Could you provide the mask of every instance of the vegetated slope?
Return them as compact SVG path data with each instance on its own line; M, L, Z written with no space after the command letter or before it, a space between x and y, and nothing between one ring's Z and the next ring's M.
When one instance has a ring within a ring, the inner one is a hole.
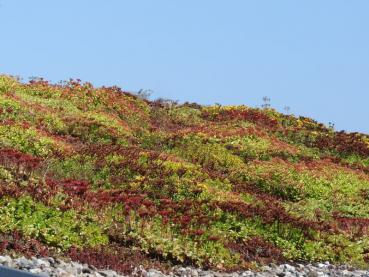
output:
M194 104L177 105L167 101L147 101L116 88L94 88L91 84L73 80L53 86L40 78L24 85L11 77L0 76L0 251L37 255L63 255L102 267L110 267L126 273L136 265L166 267L178 263L228 270L248 268L258 264L288 260L305 261L328 261L364 267L369 266L369 139L367 135L336 132L310 119L281 114L272 109L261 110L242 106L201 106Z

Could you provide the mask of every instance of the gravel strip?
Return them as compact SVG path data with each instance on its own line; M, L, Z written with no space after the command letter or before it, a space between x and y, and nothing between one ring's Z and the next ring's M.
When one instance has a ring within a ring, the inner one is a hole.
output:
M175 276L182 277L270 277L274 276L281 277L298 277L302 276L311 277L338 276L348 276L355 277L364 276L369 277L369 271L361 270L356 270L348 266L336 266L332 265L328 263L310 264L302 264L292 265L288 264L264 266L260 272L248 271L228 273L209 271L188 267L175 267L170 274L166 275L161 272L154 269L145 269L140 266L137 267L132 274L132 276L141 277L173 277ZM49 277L71 277L75 276L96 277L118 277L125 276L111 270L99 270L93 266L76 262L66 262L60 259L48 258L32 258L28 259L23 257L14 259L9 256L0 256L0 265L29 272L40 276Z

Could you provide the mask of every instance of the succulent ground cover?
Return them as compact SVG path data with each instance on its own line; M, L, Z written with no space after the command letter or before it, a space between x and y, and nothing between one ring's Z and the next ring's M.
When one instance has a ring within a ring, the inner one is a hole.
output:
M10 76L0 76L0 253L65 256L102 267L108 267L127 273L139 264L165 269L175 264L191 265L218 270L233 270L250 268L272 262L296 261L344 263L364 268L369 268L369 135L336 131L311 119L282 114L270 108L261 110L244 106L202 106L192 103L178 104L165 100L148 101L115 87L94 88L91 84L75 80L57 84L50 84L41 78L23 84Z

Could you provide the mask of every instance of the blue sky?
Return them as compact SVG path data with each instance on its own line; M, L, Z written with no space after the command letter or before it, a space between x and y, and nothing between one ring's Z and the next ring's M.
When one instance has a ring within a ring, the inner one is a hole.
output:
M0 0L0 72L24 77L41 76L53 81L65 80L71 77L89 81L96 85L118 85L127 90L150 89L154 91L153 97L162 97L205 104L243 104L251 106L261 106L263 96L270 96L272 106L283 112L283 106L291 106L291 113L312 117L324 123L334 122L338 130L369 132L369 1L365 0L277 0L176 0L66 0L60 1L38 0Z

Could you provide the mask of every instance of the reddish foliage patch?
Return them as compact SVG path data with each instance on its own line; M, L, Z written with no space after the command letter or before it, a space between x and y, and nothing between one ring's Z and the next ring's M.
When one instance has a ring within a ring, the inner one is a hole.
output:
M369 218L353 218L341 216L339 213L335 212L333 214L333 218L334 218L338 228L347 232L349 231L354 232L358 236L362 236L366 234L368 234L369 228Z
M164 198L166 199L161 199L158 208L158 214L160 214L164 220L164 222L172 222L181 226L183 233L187 233L193 235L203 235L196 231L192 232L199 229L191 229L192 227L206 227L215 219L210 216L203 213L204 207L203 205L208 205L205 201L189 200L184 200L177 202L170 200L172 199Z
M132 210L136 210L143 205L148 206L152 205L150 200L145 199L146 195L133 192L128 192L124 190L99 190L94 192L90 191L86 194L86 199L92 204L96 206L103 206L109 204L116 203L120 203L124 204L125 210L127 214ZM149 202L150 201L150 205Z
M347 133L343 131L335 133L333 136L322 136L318 137L318 138L314 144L314 146L320 149L329 149L334 150L342 154L349 154L354 153L359 155L365 157L369 156L369 148L366 143L362 140L362 136L357 133Z
M206 125L187 127L172 134L172 138L176 137L180 138L189 134L206 134L207 136L214 137L222 138L238 136L249 136L254 135L252 136L264 137L268 135L262 128L258 127L238 127L233 124L228 124L213 122L209 123L209 121Z
M53 183L49 180L47 180L46 184L28 182L28 184L24 186L20 186L16 183L12 183L8 184L0 182L0 197L7 196L13 198L17 198L23 195L30 195L34 199L41 202L46 205L48 205L53 196L58 192L58 186L51 186L48 184Z
M100 269L112 269L124 273L129 273L133 270L133 266L131 261L124 260L115 253L113 253L102 248L100 249L87 249L79 250L75 248L71 248L68 254L69 257L73 260L92 265Z
M207 112L202 113L203 118L213 121L221 121L240 120L244 120L249 121L261 126L271 129L275 129L279 126L278 121L270 117L263 112L253 109L242 110L238 109L234 109L230 110L220 110L218 114L214 115Z
M270 198L264 200L262 205L258 205L246 204L242 202L215 202L214 205L224 211L229 212L236 213L246 218L251 218L258 217L262 220L264 224L271 224L275 222L281 222L279 223L289 224L296 228L300 229L306 236L310 236L309 232L310 230L329 231L333 227L328 224L304 219L295 217L286 212L283 206L276 201L274 201Z
M274 262L280 263L284 261L283 254L282 256L282 251L273 244L264 240L264 239L258 236L254 236L256 237L252 237L245 241L237 243L238 242L231 242L227 244L227 247L236 252L240 254L242 260L246 262L250 262L255 261L261 264L268 264Z
M339 157L331 156L328 155L324 157L321 158L324 159L333 163L354 171L354 173L359 174L359 175L363 173L368 174L369 172L369 166L365 166L361 164L357 163L359 162L350 163Z
M5 234L0 234L0 253L5 253L9 251L14 251L27 257L38 256L42 256L44 257L49 255L48 247L40 242L34 239L24 238L21 233L16 231L11 232L13 233Z
M87 181L81 180L67 180L62 183L62 184L66 192L71 195L76 195L81 197L85 196L86 193L89 188L89 185Z
M41 159L28 154L23 153L18 151L14 149L0 149L0 164L7 168L15 167L18 173L21 170L31 171L34 170L39 167L42 160Z
M133 250L129 248L112 243L109 247L91 248L79 249L75 248L71 248L68 253L68 256L73 260L92 265L100 269L111 269L124 274L131 274L134 268L140 265L147 267L160 269L165 272L167 271L170 265L157 260L151 258L137 250Z

